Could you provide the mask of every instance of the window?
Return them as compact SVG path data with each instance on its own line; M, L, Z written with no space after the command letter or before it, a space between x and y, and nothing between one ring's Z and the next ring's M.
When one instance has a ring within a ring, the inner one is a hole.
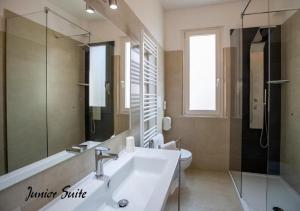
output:
M106 67L106 45L98 45L94 46L90 46L90 53L89 62L90 66L89 81L89 106L92 107L106 107Z
M125 42L125 109L129 109L130 107L130 55L131 45L129 41Z
M131 48L131 44L129 40L130 39L124 38L122 44L121 62L121 66L120 71L121 71L120 76L120 113L128 113L128 112L130 108L130 63L131 57L130 59Z
M223 82L222 78L223 76L221 69L221 36L220 29L209 29L205 30L201 30L189 32L185 32L185 57L184 80L184 97L183 95L184 114L194 116L214 116L212 117L223 116L223 96L222 92Z

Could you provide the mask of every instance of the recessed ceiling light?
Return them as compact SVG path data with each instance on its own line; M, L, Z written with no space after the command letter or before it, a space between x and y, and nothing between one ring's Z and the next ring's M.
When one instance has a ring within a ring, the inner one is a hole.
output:
M94 8L93 8L87 4L86 5L86 12L90 14L96 13L95 12Z
M109 0L109 4L110 8L114 10L118 9L117 0Z

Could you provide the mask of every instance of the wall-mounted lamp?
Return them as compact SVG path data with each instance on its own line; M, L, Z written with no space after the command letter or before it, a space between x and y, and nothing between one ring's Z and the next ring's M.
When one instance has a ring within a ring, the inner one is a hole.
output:
M95 12L94 8L93 8L87 4L86 5L86 12L90 14L96 13Z
M109 0L109 4L110 8L114 10L118 9L117 0Z

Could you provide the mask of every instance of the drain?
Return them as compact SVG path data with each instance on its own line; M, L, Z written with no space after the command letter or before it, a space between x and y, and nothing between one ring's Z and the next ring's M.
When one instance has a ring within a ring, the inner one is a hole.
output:
M123 200L119 200L118 203L119 207L122 208L126 207L128 205L129 201L126 199L121 199Z
M281 208L279 207L273 207L273 210L276 211L285 211Z

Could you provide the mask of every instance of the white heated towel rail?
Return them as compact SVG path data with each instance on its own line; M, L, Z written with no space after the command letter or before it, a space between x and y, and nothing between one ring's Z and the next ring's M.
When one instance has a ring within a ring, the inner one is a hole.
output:
M158 132L158 100L157 96L158 64L158 46L147 34L143 33L142 48L142 80L142 87L141 94L142 92L141 117L141 138L142 142L141 145L145 147L149 147L149 142Z

